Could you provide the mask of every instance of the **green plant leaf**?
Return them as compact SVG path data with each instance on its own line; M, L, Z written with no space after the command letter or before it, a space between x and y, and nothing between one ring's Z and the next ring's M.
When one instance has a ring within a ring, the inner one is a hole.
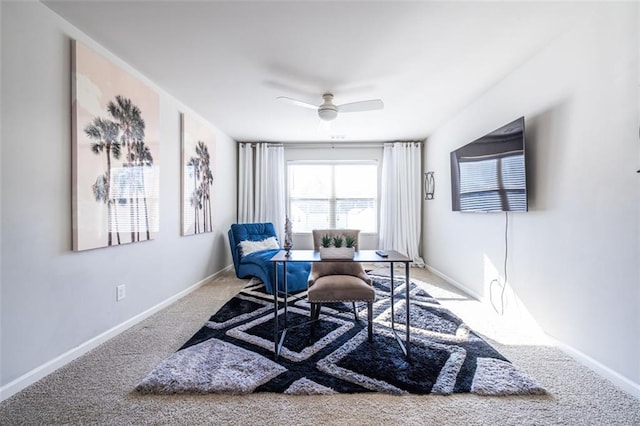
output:
M330 235L326 234L322 236L321 241L321 246L324 247L330 247L333 241L333 239Z
M357 243L357 238L351 235L347 235L345 238L345 243L346 247L351 248L355 247Z

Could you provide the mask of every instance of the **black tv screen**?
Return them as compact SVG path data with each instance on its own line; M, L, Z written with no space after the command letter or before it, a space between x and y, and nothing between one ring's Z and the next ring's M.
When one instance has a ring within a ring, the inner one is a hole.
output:
M524 117L521 117L497 129L452 152L451 153L452 211L487 212L510 211L528 211L525 157L525 140Z

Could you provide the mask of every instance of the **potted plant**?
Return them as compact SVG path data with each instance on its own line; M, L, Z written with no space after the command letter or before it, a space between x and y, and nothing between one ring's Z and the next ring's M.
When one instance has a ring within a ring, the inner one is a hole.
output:
M357 238L351 235L347 235L346 237L345 235L345 243L346 247L355 249L355 247L357 243Z
M320 245L320 255L321 259L351 259L354 257L356 240L352 237L346 237L339 234L337 235L324 235L321 240Z

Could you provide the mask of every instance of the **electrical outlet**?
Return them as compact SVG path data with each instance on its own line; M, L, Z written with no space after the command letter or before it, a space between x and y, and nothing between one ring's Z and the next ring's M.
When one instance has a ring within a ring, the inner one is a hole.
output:
M120 285L118 285L116 289L116 301L119 301L125 298L126 296L126 288L124 284Z

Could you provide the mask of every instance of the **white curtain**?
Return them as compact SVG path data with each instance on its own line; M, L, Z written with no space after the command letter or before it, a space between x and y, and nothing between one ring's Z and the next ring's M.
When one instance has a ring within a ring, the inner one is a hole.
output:
M239 143L238 170L239 170L238 185L238 223L249 223L253 222L254 202L254 150L250 143Z
M283 241L286 203L285 198L285 172L284 149L282 145L266 143L240 143L239 148L238 212L238 223L273 222L281 245Z
M385 250L394 250L405 254L413 260L413 266L424 267L424 261L419 255L419 242L421 231L421 144L413 142L396 143L385 143L383 152L381 198L381 209L379 247Z

